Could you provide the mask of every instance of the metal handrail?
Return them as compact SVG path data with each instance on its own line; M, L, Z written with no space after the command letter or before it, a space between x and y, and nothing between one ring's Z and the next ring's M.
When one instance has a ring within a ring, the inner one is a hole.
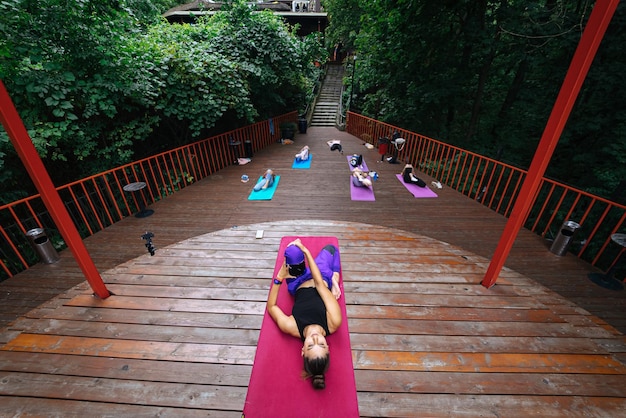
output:
M343 96L345 91L345 87L342 83L342 90L341 88L340 98L338 106L338 110L336 119L336 123L337 127L341 130L345 130L347 113L345 109L344 110L343 100Z
M322 71L318 75L318 77L313 86L311 93L313 97L312 101L307 104L303 114L307 122L307 125L310 124L312 117L317 101L323 81L328 70L327 64L323 64Z
M140 205L135 196L123 191L123 185L138 181L146 182L145 197L148 205L164 198L193 183L235 163L235 154L244 155L247 139L253 150L264 149L280 139L279 125L286 121L295 121L298 116L296 111L278 117L225 133L128 164L57 188L82 237L87 237L136 212ZM398 160L407 162L433 178L504 216L509 216L526 174L525 170L352 112L347 112L346 131L375 146L378 138L389 137L396 131L406 140L404 148L398 152ZM626 219L626 206L608 200L544 177L537 197L524 227L548 239L553 238L564 221L572 220L580 224L579 239L573 249L576 256L603 270L607 270L616 263L621 253L611 244L611 235L623 230ZM45 228L57 250L65 246L39 194L0 206L0 280L13 276L37 262L37 256L27 241L26 232L34 228Z
M280 139L280 124L287 121L296 122L298 114L294 111L284 115L231 131L137 161L56 188L83 239L138 211L142 203L137 195L125 192L122 188L129 183L146 182L146 187L141 191L147 205L164 198L228 166L235 164L238 156L244 156L246 147L250 146L253 152L267 147ZM27 240L26 231L35 228L42 228L46 231L53 246L59 250L65 248L65 244L40 196L35 195L4 205L0 207L0 281L13 276L38 262L37 256Z
M398 152L397 159L413 166L442 183L506 217L510 216L516 198L519 192L527 171L475 153L348 111L347 132L377 147L378 138L391 138L395 131L406 140L404 148ZM572 252L578 257L601 269L606 270L615 265L621 253L619 248L610 244L612 235L624 229L626 220L626 206L594 195L548 178L544 177L538 193L524 226L528 229L547 239L554 239L565 221L574 221L580 225L576 241L572 243Z

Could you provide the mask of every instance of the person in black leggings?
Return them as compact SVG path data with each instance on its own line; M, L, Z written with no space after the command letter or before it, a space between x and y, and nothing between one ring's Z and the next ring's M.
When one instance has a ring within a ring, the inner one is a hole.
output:
M409 164L406 164L401 174L402 174L403 181L410 184L414 184L420 187L426 187L426 183L422 180L417 177L413 174L413 166Z

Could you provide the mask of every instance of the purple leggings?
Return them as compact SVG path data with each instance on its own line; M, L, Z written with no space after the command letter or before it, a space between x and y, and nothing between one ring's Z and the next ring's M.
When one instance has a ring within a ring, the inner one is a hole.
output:
M339 250L333 245L326 245L315 258L315 262L320 270L322 277L326 282L329 289L332 289L332 279L333 273L341 271ZM289 293L294 295L299 286L306 281L312 279L312 275L309 268L307 267L304 273L298 277L286 279Z

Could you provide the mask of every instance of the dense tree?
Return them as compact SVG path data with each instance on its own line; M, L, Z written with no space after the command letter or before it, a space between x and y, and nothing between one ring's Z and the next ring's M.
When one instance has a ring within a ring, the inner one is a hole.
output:
M324 7L328 14L330 25L325 32L329 43L328 47L341 41L344 49L349 51L354 49L356 40L359 33L360 21L363 12L360 6L361 0L323 0Z
M278 17L269 13L255 13L241 0L225 5L231 10L191 25L168 25L158 14L175 3L170 0L72 0L5 0L0 3L0 73L36 145L58 184L223 130L286 111L303 109L315 78L314 61L325 61L319 34L301 40ZM591 0L545 0L540 2L469 0L325 0L331 24L326 33L327 46L340 42L358 57L353 79L346 82L355 89L352 110L523 167L528 166L593 5ZM621 3L605 37L549 167L549 176L608 197L626 178L626 122L623 99L626 87L622 80L626 59L622 52L626 7ZM4 132L0 130L0 200L9 201L20 196L23 169Z
M63 178L74 170L78 163L88 165L85 159L112 165L125 161L129 156L133 139L145 137L154 122L147 118L143 120L133 120L126 117L151 104L151 82L141 82L142 68L136 66L129 51L117 47L126 42L127 37L138 33L138 22L113 2L79 1L43 1L13 0L0 3L2 50L0 65L0 74L40 154L47 161L49 170L59 178ZM0 149L6 153L1 171L3 184L10 191L19 191L19 177L22 167L7 144L7 138L2 130ZM96 171L104 166L95 165L88 170Z
M213 130L221 131L276 114L304 108L307 91L311 91L316 69L314 60L323 61L323 51L315 35L302 40L277 16L269 12L255 13L245 2L238 0L226 7L229 11L201 20L195 25L170 25L158 17L155 5L165 5L171 2L113 1L7 0L0 3L0 74L38 150L57 185L125 163L153 152L202 138ZM0 131L0 180L4 186L0 200L12 201L25 191L20 183L23 169L5 133Z
M342 41L354 45L358 59L355 80L356 109L369 116L523 167L529 165L593 5L593 1L553 0L534 2L495 0L421 0L383 0L379 1L351 0L348 8L336 0L327 0L326 7L332 17L329 30L330 42ZM623 163L626 140L624 133L625 106L623 101L625 85L621 79L626 63L626 56L619 51L625 42L624 23L625 6L621 3L612 22L561 139L547 174L560 180L608 196L626 176L626 169ZM335 25L344 25L350 18L350 10L356 10L357 19L351 20L350 30Z

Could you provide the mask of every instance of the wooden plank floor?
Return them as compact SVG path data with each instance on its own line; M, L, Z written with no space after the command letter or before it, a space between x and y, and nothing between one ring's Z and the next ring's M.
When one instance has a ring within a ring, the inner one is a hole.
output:
M130 217L85 241L113 296L103 301L94 298L68 253L55 265L40 265L1 284L6 326L0 337L0 416L241 416L272 269L280 239L284 235L335 235L339 239L360 412L362 416L620 416L626 408L626 343L617 328L624 326L624 292L611 292L593 285L585 277L590 267L571 256L559 257L550 253L540 238L523 230L496 286L488 291L479 284L506 220L450 189L437 190L437 199L414 199L393 176L402 167L375 162L380 157L352 136L329 128L311 128L292 145L276 145L254 156L252 164L227 169L151 206L156 214L144 219ZM346 158L326 146L327 139L341 139L345 153L363 153L368 165L382 174L375 186L376 202L351 202ZM247 201L252 185L239 182L240 174L259 175L270 166L282 177L272 202ZM313 148L312 170L291 170L292 157L304 143ZM156 256L148 255L139 236L148 230L155 234ZM264 239L254 239L257 229L264 229Z

